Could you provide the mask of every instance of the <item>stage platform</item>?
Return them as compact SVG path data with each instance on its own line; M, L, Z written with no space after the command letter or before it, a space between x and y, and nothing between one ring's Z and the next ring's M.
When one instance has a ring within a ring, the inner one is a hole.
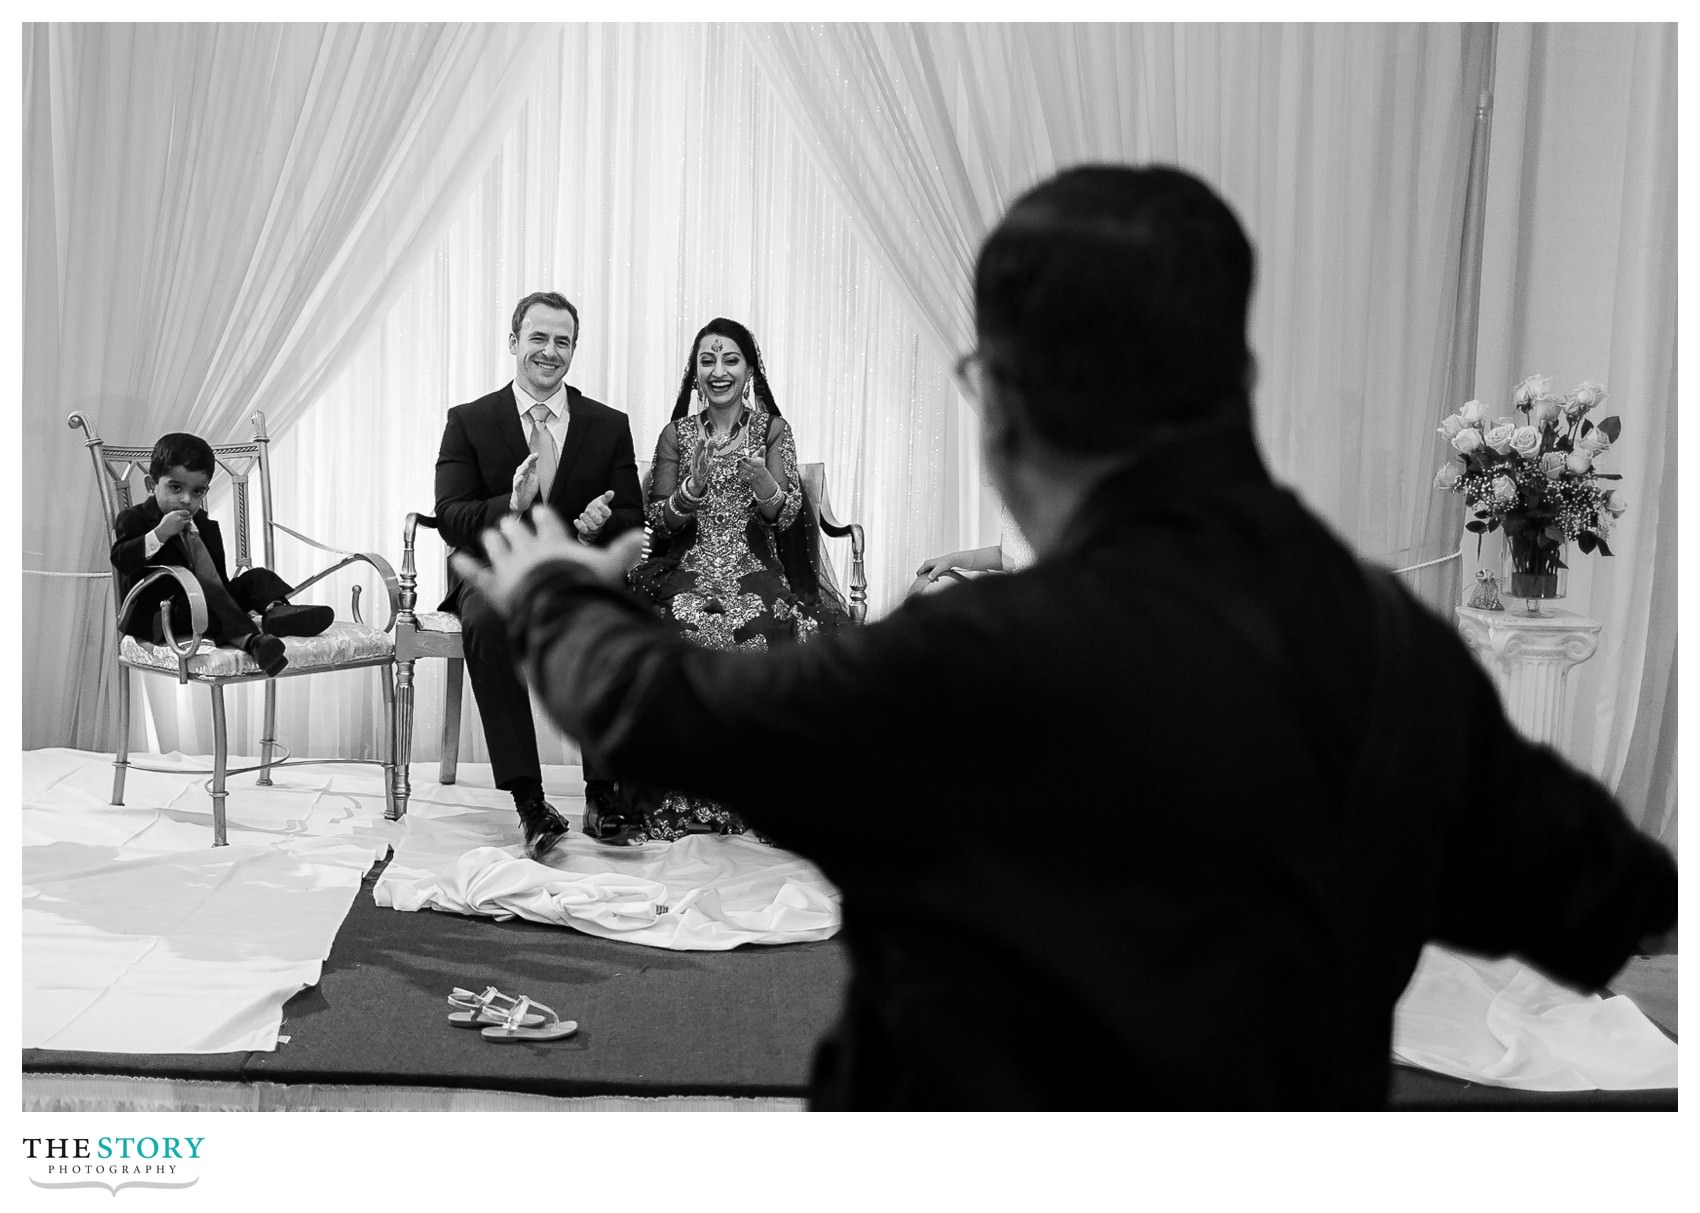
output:
M137 1055L33 1049L23 1051L24 1110L727 1110L801 1110L814 1042L833 1020L848 970L839 940L713 952L675 952L607 940L556 927L430 912L402 913L376 907L370 893L382 863L367 875L317 984L289 1001L277 1051L189 1055ZM1467 1082L1395 1065L1391 1104L1400 1109L1558 1110L1675 1109L1676 1091L1525 1092ZM496 1044L447 1023L447 991L455 985L481 988L486 983L529 995L582 1024L576 1037L546 1044ZM1675 958L1632 966L1637 1003L1674 1038Z

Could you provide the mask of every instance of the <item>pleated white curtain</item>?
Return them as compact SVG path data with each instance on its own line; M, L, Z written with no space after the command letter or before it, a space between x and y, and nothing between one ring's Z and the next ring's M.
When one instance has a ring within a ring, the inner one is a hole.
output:
M362 349L275 449L279 498L300 504L308 533L335 532L397 554L405 512L432 509L434 462L447 409L504 385L514 374L506 340L513 304L530 290L559 289L579 306L582 338L568 379L582 391L628 413L640 458L648 458L671 411L695 330L716 314L747 322L759 340L779 406L794 427L802 459L825 463L833 507L867 527L875 611L891 605L924 555L981 541L972 415L957 406L948 353L918 335L911 315L813 167L792 117L777 105L738 29L727 26L568 26L554 33L515 123L464 207ZM280 699L281 729L316 752L335 744L347 709L334 690L292 685ZM419 666L414 753L434 760L442 705L442 663ZM427 531L421 549L421 600L434 607L442 592L442 548ZM482 729L469 691L464 700L461 758L486 761ZM543 744L544 762L576 762L571 744L556 736ZM829 540L842 581L847 574L847 545Z
M1621 486L1632 505L1611 536L1611 558L1572 552L1567 599L1556 605L1602 622L1599 651L1570 674L1569 711L1561 749L1613 788L1642 830L1675 846L1677 816L1676 741L1678 559L1677 546L1677 30L1671 24L1506 24L1499 32L1477 395L1507 412L1511 387L1528 373L1550 374L1561 391L1586 378L1603 382L1611 393L1604 412L1622 417L1622 436L1601 465L1624 476ZM1482 548L1488 567L1498 570L1499 547L1491 540Z
M810 137L805 146L938 348L958 352L972 343L971 266L979 240L1015 195L1061 167L1094 160L1177 163L1212 182L1236 206L1261 255L1252 329L1262 371L1256 399L1260 435L1271 464L1364 554L1400 566L1456 550L1457 510L1428 491L1433 453L1429 412L1447 397L1471 124L1485 61L1488 27L1461 25L791 25L750 27L750 37L776 91ZM1425 573L1418 588L1440 606L1456 572Z
M274 432L287 431L416 263L423 238L439 228L511 117L516 80L530 80L535 44L526 26L200 25L27 25L24 38L24 499L52 505L24 513L24 680L31 697L23 744L107 746L115 708L108 683L112 605L105 578L53 575L102 571L108 558L87 459L64 419L81 409L112 442L145 443L174 428L197 432L214 442L247 437L250 412L265 411Z

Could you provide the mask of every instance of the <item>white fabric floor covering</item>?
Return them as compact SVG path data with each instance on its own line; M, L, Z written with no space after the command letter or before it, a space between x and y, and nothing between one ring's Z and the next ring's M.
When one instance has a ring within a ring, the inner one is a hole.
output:
M746 839L703 836L627 850L600 847L577 832L583 792L576 768L546 768L546 791L576 827L546 865L524 859L510 797L489 787L488 767L465 766L455 787L416 778L410 813L401 824L384 821L379 767L332 763L278 771L274 788L257 788L251 775L235 777L229 805L230 847L211 848L210 801L200 775L131 772L125 807L109 806L111 756L51 748L23 753L23 1047L134 1053L203 1053L275 1049L284 1001L315 981L365 872L393 844L397 851L375 893L379 904L558 922L592 934L676 949L722 949L742 943L827 939L839 926L837 894L806 861ZM1626 998L1577 995L1512 960L1490 961L1429 948L1395 1013L1396 1058L1465 1080L1533 1090L1675 1088L1677 1048ZM170 755L156 765L205 766L207 759Z
M1582 995L1556 984L1513 959L1491 960L1431 947L1425 948L1413 978L1395 1011L1394 1054L1399 1060L1465 1080L1537 1091L1660 1089L1677 1087L1677 1047L1625 996Z
M572 824L572 831L541 863L526 857L510 795L491 788L487 765L461 765L456 786L416 781L396 853L373 891L378 904L406 911L430 909L501 918L516 917L573 928L592 935L673 950L725 950L744 944L781 944L827 939L836 933L841 923L837 890L805 859L745 836L698 836L619 849L596 843L582 835L583 785L577 768L547 768L546 795Z
M348 764L288 768L274 773L274 787L258 788L253 774L233 777L227 806L229 847L213 848L206 775L130 772L123 808L110 805L111 756L48 748L23 754L22 1047L129 1053L212 1053L276 1049L283 1003L315 982L366 871L383 855L396 828L383 820L381 768ZM158 766L208 767L209 759L172 755L137 758Z

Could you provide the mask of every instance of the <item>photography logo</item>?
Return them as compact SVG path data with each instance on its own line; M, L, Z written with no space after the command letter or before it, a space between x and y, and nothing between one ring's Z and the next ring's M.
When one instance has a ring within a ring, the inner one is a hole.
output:
M30 1181L35 1187L50 1189L101 1188L115 1195L126 1188L183 1189L199 1183L198 1165L203 1156L204 1137L150 1136L101 1137L95 1138L28 1137L21 1139Z

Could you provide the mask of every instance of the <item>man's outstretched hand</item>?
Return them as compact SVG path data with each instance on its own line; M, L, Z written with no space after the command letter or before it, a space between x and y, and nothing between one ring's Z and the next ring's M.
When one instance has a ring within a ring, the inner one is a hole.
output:
M605 548L593 547L570 538L558 515L548 506L540 506L532 513L535 533L517 515L504 518L498 527L483 531L482 541L489 561L487 565L464 553L456 553L450 560L456 571L486 596L504 615L511 612L519 586L529 572L545 562L562 561L584 569L605 584L617 587L640 556L644 538L641 528L622 535Z

